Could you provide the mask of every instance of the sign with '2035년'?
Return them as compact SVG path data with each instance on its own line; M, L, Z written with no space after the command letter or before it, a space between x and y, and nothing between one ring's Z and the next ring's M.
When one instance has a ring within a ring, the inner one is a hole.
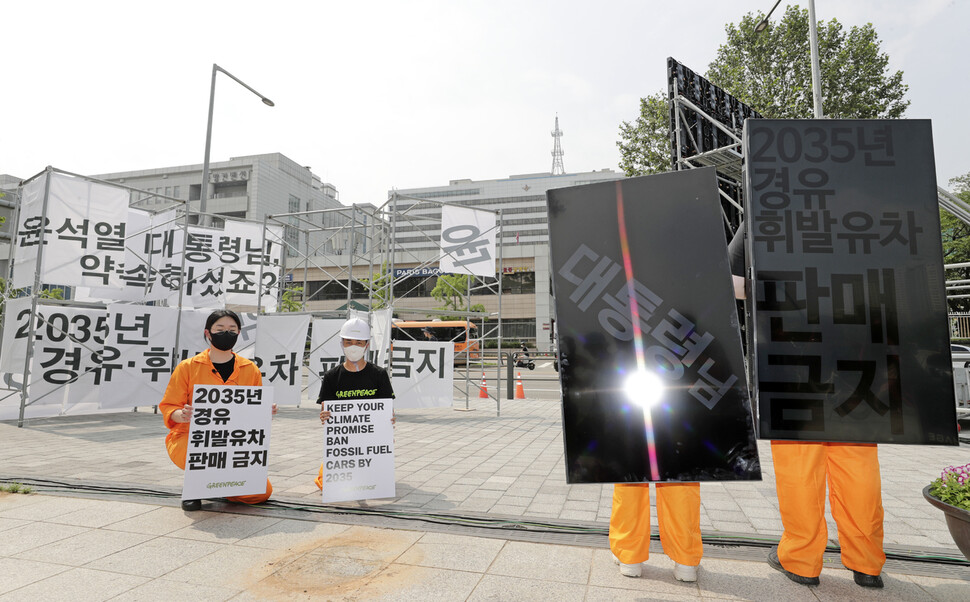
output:
M182 496L182 500L257 494L265 493L266 488L273 399L273 389L269 387L258 387L211 385L195 385L192 395L192 414Z

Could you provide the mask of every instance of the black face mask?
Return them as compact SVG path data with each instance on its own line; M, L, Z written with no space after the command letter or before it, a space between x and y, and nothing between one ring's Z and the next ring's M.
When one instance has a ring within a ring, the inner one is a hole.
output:
M238 333L227 331L221 331L223 332L210 333L210 341L213 347L219 350L224 351L231 350L236 343L238 338Z

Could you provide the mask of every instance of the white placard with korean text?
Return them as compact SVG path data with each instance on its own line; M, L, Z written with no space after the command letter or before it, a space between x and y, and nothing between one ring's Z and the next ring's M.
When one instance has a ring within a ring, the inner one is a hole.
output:
M311 317L306 314L284 315L262 315L258 317L254 361L261 370L264 386L274 387L274 398L278 405L299 405L301 396L303 355Z
M170 306L177 306L180 300L179 287L182 286L181 305L185 307L218 309L225 306L225 297L222 285L223 267L217 248L220 231L208 228L188 226L188 239L185 245L185 262L184 273L180 276L180 266L177 255L168 268L169 272L163 276L163 282L169 290L167 301ZM182 249L183 230L176 230L173 239L174 248L177 253Z
M37 264L37 253L39 246L41 230L43 204L43 200L46 189L46 177L42 175L24 185L22 190L17 223L17 231L12 243L16 245L14 255L14 268L11 281L13 288L31 287L34 283ZM49 227L50 222L49 218L45 223L44 234L45 242L49 241L52 231Z
M331 411L331 416L324 425L324 450L322 499L323 503L394 497L396 493L394 467L393 426L392 421L393 399L367 399L363 400L334 400L324 402L324 409Z
M451 407L453 403L454 355L454 344L449 342L395 341L392 353L392 368L390 372L395 393L395 405L399 408L442 407Z
M256 306L259 300L257 296L259 290L262 289L261 309L270 313L276 311L281 273L282 248L280 242L283 235L282 228L277 226L266 226L265 235L263 225L235 220L226 220L224 230L219 239L218 249L225 268L223 276L223 284L226 295L226 302L230 304Z
M495 213L456 206L443 205L441 215L441 237L440 242L442 253L439 265L442 273L467 274L494 278L496 270L496 243L497 233Z
M273 397L273 388L217 385L195 385L192 395L192 420L190 426L182 500L260 494L266 491Z

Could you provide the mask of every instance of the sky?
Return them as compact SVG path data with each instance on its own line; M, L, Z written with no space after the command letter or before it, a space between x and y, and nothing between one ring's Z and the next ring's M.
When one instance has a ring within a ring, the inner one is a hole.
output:
M126 2L55 0L43 2L4 2L0 8L3 86L0 95L0 172L27 179L49 165L85 175L203 163L212 63L217 64L277 103L273 108L221 73L216 84L211 157L214 163L235 156L281 152L337 187L342 203L384 203L389 190L444 185L455 179L492 179L551 170L554 120L559 115L566 172L619 169L619 124L637 118L640 98L666 89L666 59L669 55L703 74L725 40L724 24L739 22L745 13L768 12L774 0L696 0L692 2L540 0L438 1L209 1ZM903 70L911 104L905 117L932 119L938 184L970 171L970 123L964 111L970 92L966 24L970 22L970 0L817 0L818 20L838 19L846 28L872 22L894 70ZM782 15L788 2L782 2L772 19Z

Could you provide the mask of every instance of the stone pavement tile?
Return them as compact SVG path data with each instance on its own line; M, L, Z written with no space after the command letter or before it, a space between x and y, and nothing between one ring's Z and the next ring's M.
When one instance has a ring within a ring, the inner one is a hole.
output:
M435 568L476 572L483 573L496 558L505 544L504 540L472 537L441 533L426 533L396 560L395 563Z
M174 537L221 543L233 543L267 527L281 520L281 519L260 516L213 513L207 513L206 517L196 521L190 525L170 533L169 537Z
M6 593L71 569L65 565L37 562L24 559L0 558L0 594Z
M748 515L739 510L735 511L721 510L707 508L706 511L709 516L715 521L728 522L749 523L750 519Z
M59 563L77 567L82 566L92 561L150 540L153 536L141 534L93 529L79 534L28 550L16 555L16 557L45 562Z
M481 573L448 570L410 565L393 564L367 581L365 585L353 592L354 599L386 602L399 601L403 602L408 601L423 602L430 600L437 602L461 602L467 599L483 577Z
M50 521L56 517L83 509L91 508L99 504L97 500L68 497L44 496L37 495L35 503L19 504L12 508L6 509L5 505L0 505L0 517L20 519ZM26 498L34 498L34 495L20 496ZM10 499L5 497L5 501Z
M218 516L218 513L206 511L186 512L177 507L162 506L155 507L147 512L128 519L119 521L106 525L103 529L155 535L165 535L194 524L206 518Z
M38 503L47 499L46 496L35 494L23 494L19 493L15 494L6 492L0 492L0 517L5 517L5 513L13 509Z
M156 579L127 591L111 599L114 602L170 602L174 600L191 600L195 602L221 602L232 598L240 593L238 589L192 584Z
M965 602L968 597L968 588L970 588L970 582L965 580L961 581L922 576L910 575L898 575L899 580L908 580L916 585L925 592L930 595L933 600L940 602ZM970 569L963 569L966 571L970 571Z
M527 509L527 514L536 516L553 517L558 517L562 510L562 505L558 504L537 504L533 503Z
M25 525L4 531L0 541L0 556L12 556L89 531L87 528L61 525L39 522L29 522Z
M308 554L315 554L349 558L372 561L388 564L392 562L407 550L425 534L421 532L393 529L388 529L354 526L340 533L328 538L320 545L308 551Z
M720 521L715 518L712 523L714 530L727 532L742 533L746 533L752 531L752 525L748 522L732 522Z
M714 498L712 495L712 499L702 500L705 508L709 511L715 510L720 512L727 511L741 512L741 508L733 498L727 498L727 499L718 497Z
M302 520L282 520L237 541L234 545L286 551L309 545L314 548L324 543L330 538L347 531L350 527L346 525L327 523L320 523Z
M184 539L161 537L157 537L87 563L84 568L110 571L127 574L155 578L160 577L193 561L223 549L221 544Z
M840 569L823 570L820 576L820 585L813 591L818 600L825 602L849 600L860 602L867 600L916 602L933 600L932 596L905 576L898 576L884 573L882 577L885 585L884 589L876 589L860 587L854 583L852 571ZM970 584L964 584L969 588L965 591L970 592ZM967 599L966 594L963 599Z
M585 511L564 509L559 515L559 518L563 520L570 520L587 521L592 522L596 520L597 516L596 511Z
M218 550L188 563L165 574L165 579L171 581L233 589L244 589L255 584L296 559L271 551L258 548L248 548L222 544Z
M0 601L5 602L19 600L34 602L38 600L56 599L77 601L92 600L107 600L147 582L148 578L103 571L99 571L82 568L74 568L46 578L0 596ZM56 597L51 596L56 592Z
M511 515L517 517L521 517L526 511L526 506L521 506L505 505L501 503L497 503L491 507L489 513L491 515Z
M93 507L81 509L48 519L47 522L97 528L101 527L150 512L155 506L145 504L106 500Z
M586 594L586 586L582 584L563 583L538 579L530 579L489 574L484 576L467 600L471 602L484 601L506 601L515 602L525 600L553 600L565 602L583 602Z
M12 519L4 518L0 517L0 532L6 530L15 528L27 524L29 521L21 519Z
M695 592L690 594L651 591L647 593L641 593L623 589L594 586L588 586L585 600L588 602L614 602L618 600L643 601L677 601L679 602L699 599L699 595Z
M773 569L765 562L749 562L706 558L702 560L698 578L698 586L702 598L717 598L739 600L775 600L815 602L814 589L791 581L781 573Z
M557 545L509 541L503 548L487 571L491 575L498 575L528 579L537 579L559 583L587 584L592 557L592 549Z
M610 550L598 549L593 551L593 557L590 569L588 585L592 587L614 589L623 591L622 599L652 598L656 596L660 599L679 599L681 595L695 600L699 594L698 585L676 581L672 573L674 563L666 556L659 552L652 550L648 561L642 564L642 574L640 578L632 578L621 575L618 566L613 562ZM703 563L698 577L704 579ZM660 596L673 596L671 598Z

